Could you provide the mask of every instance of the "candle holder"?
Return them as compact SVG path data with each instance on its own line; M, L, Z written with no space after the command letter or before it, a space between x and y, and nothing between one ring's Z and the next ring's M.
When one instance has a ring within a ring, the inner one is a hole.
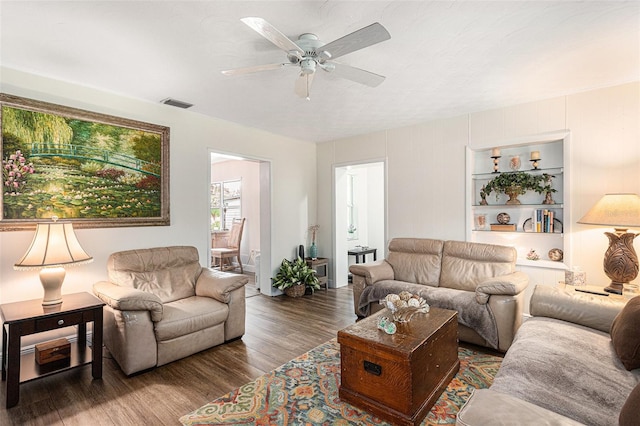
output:
M493 160L493 173L499 173L499 159L502 157L499 155L497 156L491 156L491 157Z
M532 164L532 170L538 170L539 164L539 162L542 160L539 158L537 159L533 159L529 160Z

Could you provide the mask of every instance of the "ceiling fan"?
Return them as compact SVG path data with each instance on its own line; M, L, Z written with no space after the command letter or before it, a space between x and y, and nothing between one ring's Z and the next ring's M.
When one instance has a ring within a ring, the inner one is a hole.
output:
M315 34L305 33L299 36L298 40L294 42L262 18L256 17L247 17L240 20L278 47L287 53L287 62L275 63L221 71L225 75L230 76L277 69L287 66L300 66L300 74L295 84L295 93L304 98L310 99L310 88L317 69L319 68L325 71L367 86L376 87L384 81L385 77L371 72L337 62L334 59L389 39L391 34L379 23L374 23L329 43L322 42Z

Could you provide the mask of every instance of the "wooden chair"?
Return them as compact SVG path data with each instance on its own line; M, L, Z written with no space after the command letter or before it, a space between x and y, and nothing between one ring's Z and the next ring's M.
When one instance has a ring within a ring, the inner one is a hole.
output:
M225 248L214 248L211 250L212 262L213 267L219 266L221 271L236 269L231 260L236 256L241 273L243 273L243 267L240 252L241 242L245 218L241 219L234 219L232 224L228 239L228 246ZM224 265L228 262L228 266Z

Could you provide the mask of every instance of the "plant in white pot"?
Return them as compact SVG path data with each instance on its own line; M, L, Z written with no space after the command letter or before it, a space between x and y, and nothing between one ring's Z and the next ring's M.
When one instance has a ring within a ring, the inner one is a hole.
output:
M273 281L273 286L285 292L288 296L295 297L299 297L305 294L305 291L308 287L312 292L320 288L319 282L314 269L307 265L304 259L298 257L293 262L283 258L280 268Z

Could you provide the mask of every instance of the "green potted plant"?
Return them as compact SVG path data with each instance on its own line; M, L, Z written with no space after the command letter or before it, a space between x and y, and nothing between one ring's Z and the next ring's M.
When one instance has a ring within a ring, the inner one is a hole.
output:
M495 177L482 187L480 194L483 202L491 192L496 192L496 202L500 193L504 193L509 196L508 205L521 204L517 197L520 195L525 194L528 190L532 190L540 194L544 193L549 194L557 191L551 186L551 181L554 176L544 173L539 175L535 175L521 171L517 172L512 172L502 173Z
M307 265L304 259L298 257L293 262L283 258L280 268L273 281L273 286L285 292L288 296L295 297L299 297L305 294L305 291L308 287L312 292L320 288L319 282L314 269Z

